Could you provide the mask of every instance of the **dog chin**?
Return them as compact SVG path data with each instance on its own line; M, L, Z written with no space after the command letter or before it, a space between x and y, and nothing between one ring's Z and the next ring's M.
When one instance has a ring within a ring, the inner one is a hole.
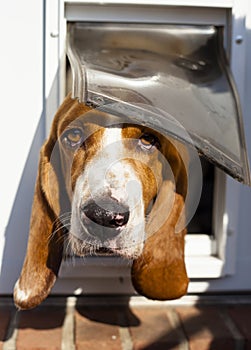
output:
M138 258L142 252L144 243L142 242L136 243L132 245L128 245L128 246L121 244L120 240L113 239L102 242L93 238L81 239L70 233L68 235L68 242L65 254L67 256L71 256L75 255L80 257L93 256L114 256L121 257L126 259L131 260Z

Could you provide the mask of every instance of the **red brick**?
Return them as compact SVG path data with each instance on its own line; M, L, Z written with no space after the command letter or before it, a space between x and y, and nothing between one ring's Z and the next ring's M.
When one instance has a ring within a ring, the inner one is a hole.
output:
M189 340L190 350L219 350L226 349L230 350L235 348L234 340L230 332L219 313L217 307L177 307L176 310L180 317L186 334Z
M77 350L122 350L121 345L119 330L119 318L118 309L111 307L93 307L91 308L80 308L76 314L76 346Z
M19 330L17 340L17 350L61 350L61 345L62 327L65 315L64 308L48 307L41 307L33 310L25 311L20 311L20 317Z
M2 306L4 307L0 307L0 350L2 350L3 344L3 343L6 339L8 326L10 321L11 315L11 308Z
M245 349L247 350L251 350L251 306L249 305L240 305L236 306L233 306L228 308L228 312L230 316L236 325L240 332L246 340L246 345Z
M134 350L149 349L153 350L170 349L178 349L179 342L179 338L177 330L173 329L167 316L167 309L159 308L144 308L136 307L132 309L136 317L138 317L140 321L140 325L136 327L131 327L130 329L134 346Z

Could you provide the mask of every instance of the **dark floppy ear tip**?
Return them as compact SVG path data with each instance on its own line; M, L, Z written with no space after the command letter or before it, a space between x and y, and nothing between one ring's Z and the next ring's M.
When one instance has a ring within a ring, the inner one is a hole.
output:
M30 293L30 294L24 290L21 289L19 284L19 280L18 280L14 288L14 292L13 296L15 305L19 310L26 310L34 308L40 304L48 295L50 291L50 287L48 291L41 291L41 293Z
M132 282L135 289L139 294L144 296L150 299L159 300L168 300L177 299L181 297L186 294L189 282L186 272L185 266L183 261L174 261L172 265L167 267L159 266L153 263L147 264L140 259L133 262L132 271Z
M187 276L186 268L184 258L184 238L186 233L186 229L178 233L174 233L174 225L166 224L157 232L146 240L141 254L138 258L134 260L131 271L132 282L136 290L142 295L150 299L163 300L177 299L186 294L188 286L189 280Z
M20 277L15 284L13 296L15 305L19 309L30 309L39 305L49 294L56 280L62 257L62 245L55 241L55 236L47 247L44 243L42 247L37 246L31 238L29 244L29 248L35 248L28 250ZM37 253L43 249L44 253L46 250L47 261L38 259L39 253Z

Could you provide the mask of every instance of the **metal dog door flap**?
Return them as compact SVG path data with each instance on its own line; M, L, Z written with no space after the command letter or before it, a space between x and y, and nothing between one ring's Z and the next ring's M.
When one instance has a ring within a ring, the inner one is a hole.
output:
M210 26L193 26L134 24L97 24L75 23L68 26L68 35L67 52L71 65L73 80L72 98L77 98L82 102L107 110L116 115L128 112L137 120L168 135L175 137L185 142L190 142L180 130L186 130L198 152L214 163L240 182L250 185L250 175L246 150L240 106L223 47L223 29Z

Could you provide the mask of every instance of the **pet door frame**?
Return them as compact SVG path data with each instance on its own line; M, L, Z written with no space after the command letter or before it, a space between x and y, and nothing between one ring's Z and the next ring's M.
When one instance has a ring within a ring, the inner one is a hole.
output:
M213 1L205 0L148 1L147 5L142 1L105 1L102 7L97 1L86 2L78 0L57 0L55 4L54 20L48 22L47 33L50 38L46 43L46 92L47 99L46 122L47 135L54 114L58 106L62 101L66 92L66 71L65 44L67 28L67 23L72 21L95 22L123 22L181 24L207 25L224 26L224 43L227 55L230 59L232 71L240 96L244 90L244 69L239 70L240 60L244 55L245 46L238 46L234 39L238 35L244 35L245 28L241 22L234 20L234 16L239 16L232 0ZM192 280L189 287L189 292L202 292L208 289L208 283L200 283L201 279L208 281L235 274L237 227L238 214L236 210L241 186L218 169L216 169L214 189L213 220L214 239L204 234L189 234L186 238L186 262L189 276ZM76 258L74 263L67 261L63 262L60 271L59 280L53 292L66 293L81 293L81 285L90 286L82 289L87 293L128 293L132 292L129 281L130 277L130 269L127 264L116 258L94 258L85 258L84 265L81 259ZM52 35L51 28L52 21L57 28L58 38ZM102 286L96 279L107 279L106 284ZM51 44L52 39L58 43L57 50ZM55 75L53 80L51 72L54 68ZM240 5L237 11L241 12L243 10ZM238 55L234 54L238 48ZM113 284L109 286L110 279ZM53 63L53 69L49 64Z

